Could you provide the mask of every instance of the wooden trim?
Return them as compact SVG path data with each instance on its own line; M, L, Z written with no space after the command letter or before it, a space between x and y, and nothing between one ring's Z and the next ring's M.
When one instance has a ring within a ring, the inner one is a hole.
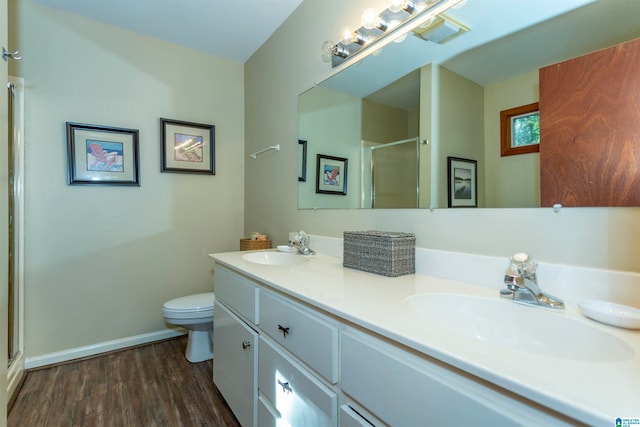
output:
M523 154L539 152L539 144L530 145L521 147L512 147L511 133L511 119L512 117L535 112L539 110L539 102L521 106L501 111L500 114L500 124L501 156L506 156Z

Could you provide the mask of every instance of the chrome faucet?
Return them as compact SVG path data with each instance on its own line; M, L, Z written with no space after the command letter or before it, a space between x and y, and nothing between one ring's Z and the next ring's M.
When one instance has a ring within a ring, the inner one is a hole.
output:
M315 251L309 248L309 238L304 231L300 231L295 234L293 240L289 240L289 247L298 249L298 252L303 255L311 256L315 255Z
M500 296L520 303L536 305L556 309L564 309L564 304L562 300L542 291L538 285L536 273L537 263L532 257L525 253L517 253L510 258L510 265L513 275L509 274L505 275L504 282L507 287L500 291Z

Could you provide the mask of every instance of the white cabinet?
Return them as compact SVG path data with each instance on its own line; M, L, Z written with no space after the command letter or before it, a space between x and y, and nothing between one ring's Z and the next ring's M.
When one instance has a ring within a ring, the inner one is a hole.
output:
M569 425L553 416L539 410L504 391L499 391L482 382L435 362L408 352L400 348L359 332L343 332L341 344L341 387L345 394L354 399L386 423L392 426L451 425L533 426L546 425Z
M271 403L265 399L263 395L259 395L258 400L258 414L257 427L279 427L283 424L278 425L279 417L276 412L272 407Z
M251 324L258 324L259 319L258 312L259 286L256 283L245 277L221 266L216 266L215 273L214 283L216 298L225 302L235 313L246 321Z
M375 419L371 416L366 417L362 414L354 409L352 406L345 404L341 406L339 414L340 427L387 427L385 424Z
M214 306L215 319L214 324L214 339L215 357L213 365L213 380L242 426L254 426L256 422L257 392L258 334L216 299Z
M243 427L257 426L264 427L301 426L324 427L385 427L459 425L533 426L568 426L577 423L543 407L422 354L375 335L364 329L323 312L274 290L269 286L222 266L216 266L216 301L214 327L214 381Z
M259 388L261 395L265 397L279 414L278 418L293 426L329 427L337 425L337 395L297 362L279 349L278 345L267 339L260 337L259 375ZM259 421L260 426L270 424Z
M337 383L338 379L338 327L325 320L310 310L298 304L286 301L273 293L263 292L261 296L259 305L261 325L260 329L268 335L281 346L291 352L330 382Z
M216 385L243 427L257 426L264 427L289 426L338 427L338 396L330 384L338 382L338 327L317 315L313 311L263 288L261 284L222 266L217 266L215 274L215 290L216 294L214 328L214 347L216 351L213 376ZM258 329L259 324L265 324L264 329Z

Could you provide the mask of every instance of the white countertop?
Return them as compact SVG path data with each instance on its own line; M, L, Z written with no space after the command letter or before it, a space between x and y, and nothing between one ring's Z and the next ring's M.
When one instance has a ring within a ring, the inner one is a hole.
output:
M415 320L403 305L405 299L415 294L434 293L458 294L499 299L497 289L426 275L412 275L390 278L342 267L342 258L320 255L310 258L307 262L290 266L261 265L245 261L241 256L247 252L229 252L208 255L216 261L239 271L275 289L324 311L428 355L582 422L594 425L614 425L617 417L640 417L640 331L617 328L592 321L581 314L575 303L568 302L564 312L549 314L565 316L590 325L617 337L631 346L636 355L630 359L617 362L591 362L564 359L527 353L483 341L463 337ZM545 310L537 307L529 307L533 310Z

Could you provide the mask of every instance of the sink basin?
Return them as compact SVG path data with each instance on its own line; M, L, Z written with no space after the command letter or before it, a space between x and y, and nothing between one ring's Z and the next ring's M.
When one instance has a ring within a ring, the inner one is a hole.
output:
M431 323L435 326L471 339L486 342L519 351L556 358L592 362L613 362L631 359L636 355L633 348L619 338L600 329L567 317L561 312L555 312L549 309L525 305L503 300L451 294L421 294L409 297L404 302L404 306L415 320L424 323Z
M277 252L269 252L252 252L242 255L242 258L247 261L258 264L278 266L285 266L303 263L307 261L307 258L301 255L291 253Z

